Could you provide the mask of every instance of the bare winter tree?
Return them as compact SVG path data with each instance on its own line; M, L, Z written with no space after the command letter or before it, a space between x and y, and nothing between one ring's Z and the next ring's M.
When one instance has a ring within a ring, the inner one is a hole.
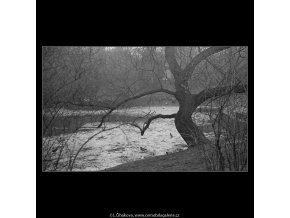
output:
M52 121L62 119L61 125L65 124L61 115L57 117L61 108L71 108L75 105L79 109L85 107L94 110L103 110L102 116L97 116L98 124L95 128L104 131L106 122L120 121L113 116L113 112L121 107L130 107L135 102L139 105L154 96L159 100L165 97L170 100L177 101L179 105L178 112L173 114L147 114L140 119L120 120L125 124L132 125L140 130L141 135L144 135L152 122L157 119L174 119L176 129L189 147L200 145L209 144L209 140L205 136L203 130L199 128L192 118L193 113L198 111L198 107L207 102L213 102L220 98L229 98L234 94L247 93L247 47L216 46L216 47L128 47L122 47L111 49L88 47L44 48L44 63L43 67L44 79L43 103L44 107L44 133L49 132ZM77 154L75 155L69 168L72 171ZM93 122L91 119L76 125L81 126L86 122ZM85 142L76 153L78 154L87 142ZM216 138L220 138L220 131L218 133ZM225 117L220 109L221 117ZM146 121L141 125L140 120ZM227 104L222 104L224 109ZM112 116L114 120L109 120Z
M160 114L152 116L146 121L142 127L137 124L132 124L136 127L140 129L142 136L148 128L153 120L160 118L174 118L176 128L189 147L207 143L209 142L197 125L191 118L195 110L203 103L211 99L214 99L235 93L244 93L247 89L247 84L245 84L237 77L230 76L238 74L233 71L237 68L233 68L233 61L236 61L235 66L239 65L239 58L234 59L230 58L228 62L229 67L224 67L228 64L224 60L225 56L229 56L233 55L233 51L241 56L241 51L248 49L246 48L233 48L226 46L216 46L218 47L199 48L199 46L194 54L192 48L189 49L186 55L182 48L170 47L165 47L165 60L173 78L173 86L170 90L164 87L164 83L160 82L158 88L146 91L132 96L123 100L113 107L103 118L99 126L101 126L103 121L116 109L127 102L135 100L145 96L160 93L165 93L175 98L179 104L179 109L176 114L166 115ZM194 81L196 74L209 73L207 69L209 64L214 70L215 74L205 76L207 84L202 90L197 93L192 93L191 90L195 82L200 84L203 82L199 78ZM217 77L215 82L209 81L211 77ZM211 61L210 57L216 54L218 56ZM147 56L152 55L149 48L149 51ZM204 62L205 66L199 66ZM151 71L154 72L153 68Z
M246 89L244 85L238 83L231 86L227 86L208 89L202 91L197 94L191 94L189 90L188 81L193 72L198 64L203 60L214 54L222 51L231 47L224 47L211 47L206 49L193 58L191 62L183 69L180 66L177 62L175 56L176 52L176 48L172 47L166 47L165 51L166 59L170 67L171 73L172 71L175 81L175 85L176 91L174 95L178 101L180 106L178 113L176 115L172 115L175 119L175 124L178 131L189 146L194 146L200 143L206 142L206 139L204 135L199 129L196 124L192 121L191 116L197 107L207 100L214 97L218 97L223 96L228 94L232 91L238 93L242 93L246 91Z

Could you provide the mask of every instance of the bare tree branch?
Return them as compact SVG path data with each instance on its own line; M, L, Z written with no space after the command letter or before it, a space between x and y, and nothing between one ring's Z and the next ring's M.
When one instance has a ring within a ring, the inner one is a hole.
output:
M174 118L176 117L176 113L174 114L169 115L165 115L159 114L151 117L143 124L143 128L142 128L138 125L134 123L131 124L131 125L136 127L141 131L141 135L143 136L145 132L148 128L149 127L151 122L156 119L161 118L165 119L168 118Z
M187 79L185 73L186 72L182 70L177 61L175 56L176 52L176 48L174 47L166 47L165 50L165 58L169 66L170 70L173 75L175 82L175 88L177 92L189 92Z
M247 85L242 85L244 84L237 83L236 85L232 86L218 87L204 90L197 94L196 100L197 98L196 105L200 105L201 104L205 101L211 98L216 97L221 97L229 94L232 92L238 93L242 93L246 92L247 88Z
M113 111L122 105L128 102L145 96L148 95L160 92L163 92L171 95L176 96L176 93L166 89L156 89L158 90L154 90L142 93L142 94L137 95L130 98L128 98L119 103L114 107L109 110L108 113L103 116L101 121L98 127L101 127L106 117L110 115Z
M203 60L212 55L219 52L224 50L230 48L229 46L213 46L215 47L211 47L201 52L196 56L193 59L186 67L184 70L184 72L188 75L190 75L198 64Z
M177 62L175 55L176 51L176 48L174 47L166 47L165 50L165 57L169 65L169 67L172 71L173 73L176 72L181 72L181 69L178 63Z

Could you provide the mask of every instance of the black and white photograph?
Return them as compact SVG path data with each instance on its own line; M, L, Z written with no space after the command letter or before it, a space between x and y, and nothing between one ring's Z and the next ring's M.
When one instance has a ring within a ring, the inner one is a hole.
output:
M235 46L102 46L42 46L42 172L248 172L248 45Z
M82 217L86 218L145 217L242 217L273 218L289 218L290 175L289 170L289 127L290 117L286 114L289 107L289 52L290 48L289 13L289 1L207 1L177 2L77 1L31 1L0 1L1 45L1 144L0 217Z

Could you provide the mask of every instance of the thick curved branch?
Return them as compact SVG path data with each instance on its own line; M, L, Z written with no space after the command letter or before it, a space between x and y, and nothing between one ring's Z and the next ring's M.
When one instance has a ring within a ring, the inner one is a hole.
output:
M174 78L175 82L175 87L177 92L185 92L189 90L187 80L188 80L186 76L185 71L183 71L177 61L175 56L176 52L176 48L174 47L165 47L165 58L169 66L171 72Z
M119 103L108 111L102 118L100 124L99 123L98 128L101 127L106 117L107 117L115 110L122 105L128 102L145 96L148 95L160 92L163 92L171 95L176 96L176 93L166 89L156 89L158 90L154 90L146 92L140 94L126 99Z
M176 49L175 47L165 47L165 58L167 62L169 65L170 70L174 73L175 72L181 72L181 69L175 57Z
M143 125L143 128L142 128L136 124L130 124L136 127L141 131L141 135L143 136L145 132L148 128L149 127L151 122L156 119L161 118L165 119L168 118L175 118L176 116L176 112L175 114L167 115L163 115L161 114L150 117Z
M201 61L214 54L224 50L230 48L230 46L213 46L215 47L211 47L203 51L193 58L193 60L188 64L184 70L184 71L188 76L193 72L195 68Z
M195 102L197 106L201 104L207 100L214 97L221 97L229 94L233 92L236 93L242 93L246 92L247 88L247 85L238 84L234 86L216 87L218 88L207 89L197 94L196 98L196 102Z

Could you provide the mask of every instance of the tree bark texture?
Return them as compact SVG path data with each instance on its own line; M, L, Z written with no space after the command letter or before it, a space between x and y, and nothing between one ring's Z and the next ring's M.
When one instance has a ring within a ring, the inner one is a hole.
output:
M175 118L175 125L177 130L185 141L189 147L193 147L199 144L204 144L209 143L209 141L205 136L203 133L192 119L192 115L196 108L197 108L196 101L196 97L193 95L186 95L182 96L179 96L178 99L180 107L178 112Z

